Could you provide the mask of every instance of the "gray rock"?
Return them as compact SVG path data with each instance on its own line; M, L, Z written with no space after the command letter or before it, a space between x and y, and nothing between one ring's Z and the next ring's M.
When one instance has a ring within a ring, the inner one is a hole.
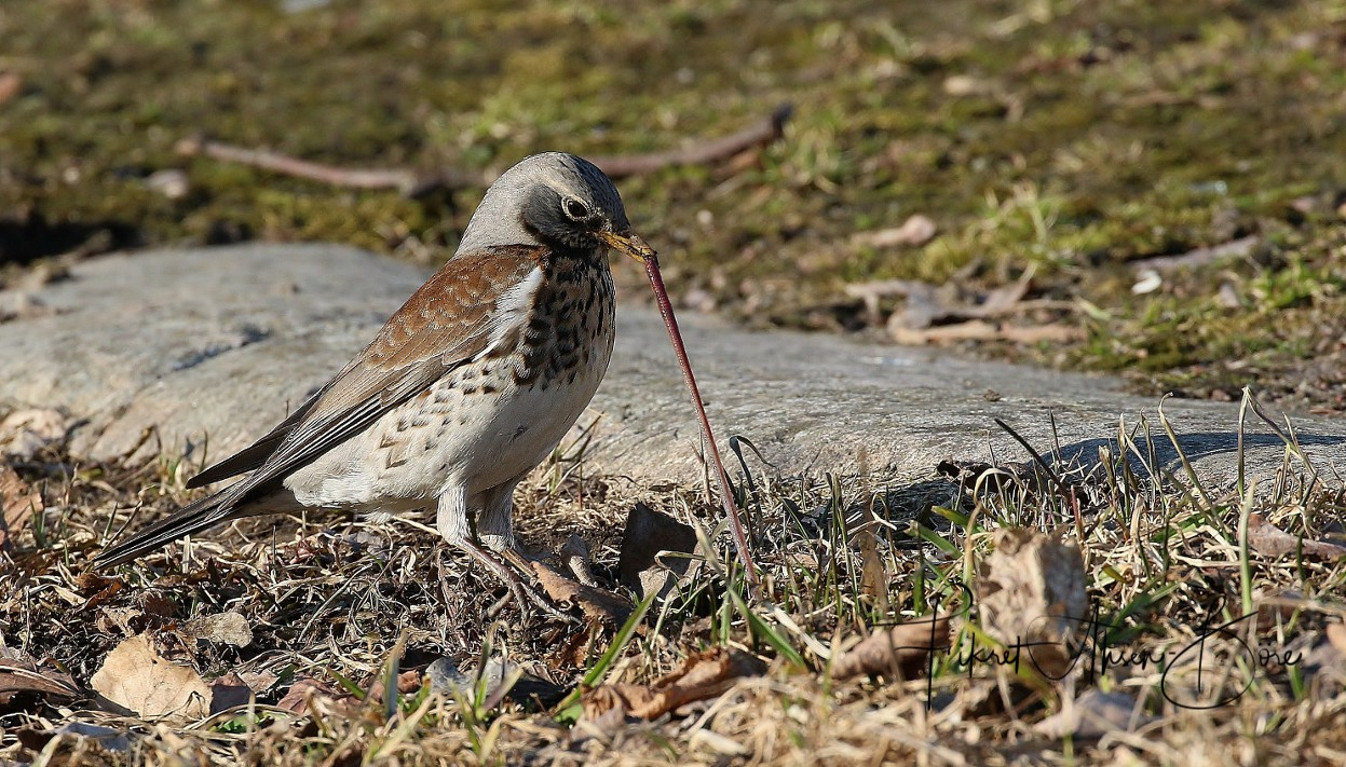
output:
M0 407L55 407L78 421L70 442L75 455L97 460L125 457L145 459L164 451L201 465L241 447L273 425L351 358L427 275L417 267L345 247L321 245L250 245L238 247L160 251L90 260L73 268L69 278L39 288L30 298L49 311L0 324ZM869 345L827 335L745 332L711 316L686 313L679 319L725 458L731 434L747 437L779 472L879 473L904 477L928 476L940 459L1017 463L1029 457L992 419L1004 419L1043 453L1070 460L1097 461L1099 448L1114 445L1121 418L1129 430L1147 424L1159 467L1181 472L1176 452L1157 422L1158 399L1125 395L1115 379L960 359L945 351ZM577 430L592 425L583 454L590 473L624 474L643 481L699 481L703 476L698 426L658 315L624 301L613 363L593 405L567 443L573 453L583 441ZM1163 408L1202 481L1225 488L1236 475L1237 404L1169 400ZM1346 425L1341 420L1307 416L1293 419L1301 441L1320 472L1346 463ZM1249 475L1271 476L1286 452L1280 437L1253 419L1244 443Z

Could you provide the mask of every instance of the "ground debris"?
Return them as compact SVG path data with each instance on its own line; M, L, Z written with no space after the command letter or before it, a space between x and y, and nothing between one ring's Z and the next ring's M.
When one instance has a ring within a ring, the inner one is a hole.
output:
M25 693L33 693L44 697L69 700L80 696L80 690L68 673L41 667L25 654L20 651L0 647L0 707L6 706L19 695Z
M113 703L147 719L170 719L182 721L200 719L210 713L211 690L194 669L171 662L159 653L150 635L142 633L125 640L110 653L99 670L91 679L93 689Z
M534 561L532 566L539 583L550 598L559 603L577 605L589 619L600 621L612 626L620 626L629 616L633 606L629 601L614 593L601 588L586 585L568 577L546 563Z
M1307 539L1287 533L1265 519L1261 514L1253 513L1248 520L1248 540L1251 547L1265 556L1274 558L1301 552L1306 556L1321 559L1337 559L1346 556L1346 546L1326 541Z
M253 642L253 634L246 618L236 612L226 612L215 614L198 616L188 621L185 626L185 633L195 639L216 644L222 644L238 647L245 647Z
M277 703L277 707L297 714L303 714L307 713L314 698L321 698L333 700L344 700L354 696L340 694L331 686L318 680L308 677L303 677L295 681Z
M1058 542L1048 535L1032 529L1001 529L995 535L995 549L980 566L976 584L977 604L983 628L987 634L1010 646L1021 647L1026 655L1020 669L1031 668L1050 678L1059 679L1071 666L1070 641L1084 625L1088 610L1086 580L1081 552L1077 547Z
M41 493L26 482L9 466L0 465L0 550L10 550L13 546L13 540L29 521L34 513L40 513L44 507Z
M628 514L618 562L618 576L621 583L643 599L651 593L666 596L677 580L688 572L691 561L687 556L695 551L697 543L695 531L689 526L642 503L636 503Z
M19 742L31 751L42 752L47 748L51 740L60 737L92 740L105 751L116 752L125 751L131 748L131 739L127 730L79 721L69 721L50 729L26 728L17 733Z
M917 677L925 670L932 654L945 651L950 647L950 615L918 619L878 629L833 662L831 672L834 679L845 680L862 675L884 676L892 680L903 680Z
M898 227L861 232L851 236L851 244L879 248L902 247L917 247L925 244L935 237L939 229L932 219L922 214L914 214Z
M761 674L766 666L753 655L734 649L718 647L688 657L680 668L650 684L605 684L586 692L582 699L585 718L597 719L617 709L628 716L644 719L653 719L689 703L718 696L742 678Z

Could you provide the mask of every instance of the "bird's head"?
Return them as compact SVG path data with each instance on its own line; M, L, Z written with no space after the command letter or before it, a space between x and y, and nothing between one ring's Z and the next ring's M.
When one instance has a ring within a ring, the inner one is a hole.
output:
M491 185L465 231L459 250L504 245L537 244L557 249L591 251L611 247L641 260L654 252L632 232L620 195L611 181L598 167L577 156L556 151L529 156L505 172Z

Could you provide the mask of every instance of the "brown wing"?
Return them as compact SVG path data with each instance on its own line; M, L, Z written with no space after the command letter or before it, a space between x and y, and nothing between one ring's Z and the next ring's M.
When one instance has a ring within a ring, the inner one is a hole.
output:
M496 334L500 299L538 266L546 251L538 247L514 246L456 255L422 286L387 322L367 347L312 398L268 435L193 479L192 484L201 484L255 469L254 474L226 491L228 498L220 505L225 509L269 490L297 469L363 430L389 411L425 390L448 370L483 352Z

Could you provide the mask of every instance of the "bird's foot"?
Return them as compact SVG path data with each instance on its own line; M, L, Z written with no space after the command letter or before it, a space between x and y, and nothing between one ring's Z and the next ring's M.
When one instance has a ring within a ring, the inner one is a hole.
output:
M509 548L497 553L471 541L465 541L460 546L506 584L510 593L494 604L486 611L489 617L494 618L500 613L512 598L516 600L526 616L531 608L536 608L550 617L568 623L575 623L577 618L563 611L550 599L536 589L530 581L535 581L534 572L527 558L515 548Z

